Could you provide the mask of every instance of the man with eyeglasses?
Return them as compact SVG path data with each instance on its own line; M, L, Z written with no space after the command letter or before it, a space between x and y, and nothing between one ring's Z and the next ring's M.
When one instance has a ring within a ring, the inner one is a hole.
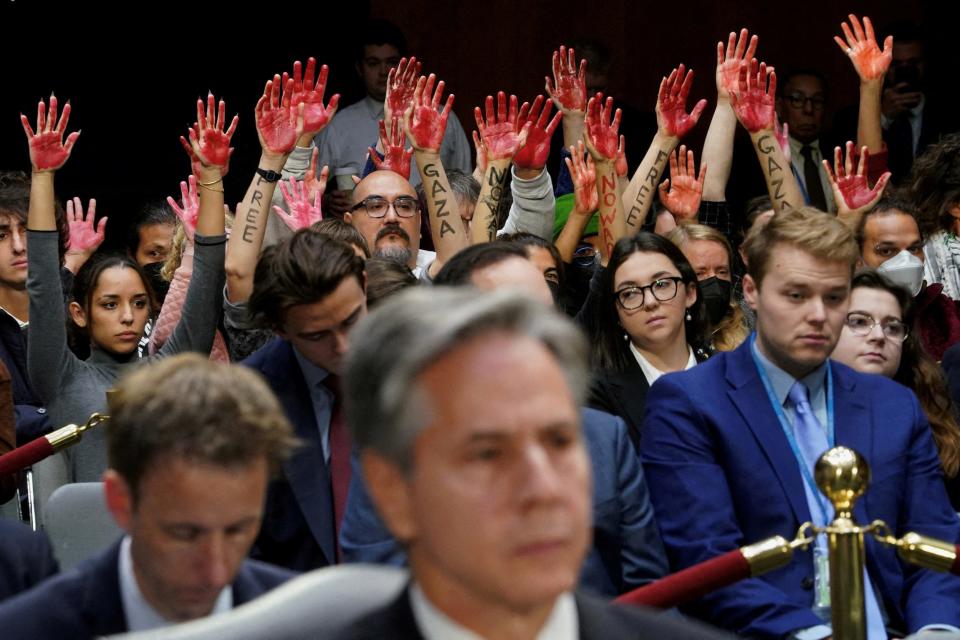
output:
M926 285L924 279L925 256L923 240L917 220L918 211L909 202L890 196L885 196L861 220L856 231L856 239L860 249L859 265L873 268L909 291L914 298L914 328L928 353L939 362L949 347L960 342L960 304L943 293L943 285L938 283Z
M828 148L826 153L820 139L823 129L827 89L826 81L818 71L803 69L793 71L780 78L780 93L777 99L777 112L781 122L789 127L790 157L793 171L801 187L807 204L823 211L832 212L836 209L829 181L821 162L824 157L832 158Z
M640 445L642 461L672 570L680 570L773 535L791 536L807 521L821 527L833 520L833 509L812 480L814 466L821 453L838 444L852 448L866 457L875 479L853 511L857 523L885 520L898 536L912 530L954 543L960 541L960 523L947 498L930 427L912 391L882 376L863 374L828 359L839 338L849 310L851 278L859 253L851 231L836 217L805 207L777 214L748 244L749 272L744 279L744 295L757 314L756 333L736 351L720 353L690 370L661 376L650 388ZM779 570L721 589L692 604L686 611L744 637L820 639L830 636L831 607L851 607L851 602L830 602L828 552L822 535L808 550L796 551L790 563ZM867 542L864 584L868 640L887 639L887 628L903 633L960 626L960 579L900 563L894 549Z

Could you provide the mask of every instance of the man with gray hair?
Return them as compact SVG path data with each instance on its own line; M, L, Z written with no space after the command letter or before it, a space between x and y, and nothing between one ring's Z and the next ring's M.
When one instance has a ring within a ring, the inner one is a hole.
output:
M439 287L427 290L410 289L387 301L356 328L346 366L347 415L370 495L391 532L406 548L413 582L396 601L360 619L336 638L428 638L469 637L571 638L714 637L704 628L602 603L572 592L591 539L591 471L580 428L580 410L587 383L586 342L573 324L541 303L508 291L488 293ZM427 331L422 318L432 318Z

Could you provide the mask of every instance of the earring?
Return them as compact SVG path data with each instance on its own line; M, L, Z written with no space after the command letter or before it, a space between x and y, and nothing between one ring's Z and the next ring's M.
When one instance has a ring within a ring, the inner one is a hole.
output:
M629 341L629 335L625 332L623 336L624 341Z
M687 322L692 321L692 316L688 308L685 318Z

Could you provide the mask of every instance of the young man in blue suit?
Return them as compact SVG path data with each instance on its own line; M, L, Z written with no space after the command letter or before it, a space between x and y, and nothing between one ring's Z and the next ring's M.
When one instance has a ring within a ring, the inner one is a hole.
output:
M241 367L213 363L198 354L183 354L140 369L122 381L111 404L107 438L109 466L103 477L107 507L126 534L123 539L75 568L46 581L0 606L0 625L5 639L66 638L81 639L160 627L225 611L259 596L295 574L245 558L260 526L268 477L294 445L291 430L274 396L256 375Z
M837 444L858 450L870 463L873 481L853 513L863 525L881 518L899 535L911 530L955 543L960 540L960 522L948 503L929 426L912 392L884 377L862 374L828 360L846 320L851 274L859 252L851 232L834 217L806 208L776 215L764 229L748 238L749 273L744 280L744 296L757 313L756 336L734 352L720 354L691 370L662 377L650 390L641 441L641 456L672 569L678 570L775 534L791 537L804 521L821 525L833 517L832 508L813 483L813 465L821 452ZM687 608L691 614L749 637L818 639L830 636L829 606L852 606L828 601L821 543L806 552L797 552L789 566L717 591ZM868 540L866 606L869 639L887 638L886 626L906 633L934 625L960 625L960 578L919 569L899 561L893 549Z

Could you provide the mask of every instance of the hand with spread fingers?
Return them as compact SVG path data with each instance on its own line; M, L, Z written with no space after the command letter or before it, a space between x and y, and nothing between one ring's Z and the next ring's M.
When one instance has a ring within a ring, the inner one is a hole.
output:
M48 114L46 104L41 100L38 104L37 125L36 132L31 126L27 117L21 114L21 122L28 141L31 162L34 172L47 171L55 171L63 166L70 155L73 147L80 135L79 131L70 133L63 142L71 111L69 102L65 105L58 123L58 104L56 96L51 94Z
M694 152L681 145L678 151L671 155L669 162L670 170L670 177L660 184L659 189L661 203L674 217L679 222L696 222L699 210L707 167L705 163L701 163L699 174L695 172L695 163Z
M546 164L550 151L550 142L554 132L559 125L562 117L562 112L558 110L551 120L550 114L553 107L551 101L546 101L542 95L537 95L532 105L524 102L520 109L517 123L517 127L522 128L525 124L530 123L525 144L513 157L514 165L519 169L528 170L539 173Z
M658 127L665 134L679 139L684 137L697 123L708 102L704 99L699 100L690 113L686 112L686 105L692 85L694 73L687 70L682 63L678 68L671 71L670 75L661 81L656 108Z
M381 160L374 147L368 149L371 160L377 170L391 170L401 175L409 181L413 149L406 147L406 138L399 116L394 116L389 132L384 120L379 120L379 142L384 151L384 158Z
M847 141L845 159L839 146L835 148L833 167L826 159L822 161L828 177L837 207L837 217L853 228L857 226L862 215L874 206L881 196L891 176L890 172L883 173L871 190L866 175L866 167L869 161L869 152L865 146L861 148L860 156L855 173L853 168L854 150L854 142Z
M449 116L454 100L453 93L448 96L442 111L439 108L445 85L444 81L439 81L434 89L436 77L433 73L428 77L421 76L417 82L412 101L404 113L404 123L405 131L415 151L422 153L439 154Z
M321 201L323 193L323 188L317 191L311 200L309 190L304 182L289 177L289 189L283 180L279 184L281 193L289 209L289 213L279 206L273 205L274 211L293 232L306 228L323 219L321 207ZM328 167L325 166L321 172L320 181L325 185L328 175Z

